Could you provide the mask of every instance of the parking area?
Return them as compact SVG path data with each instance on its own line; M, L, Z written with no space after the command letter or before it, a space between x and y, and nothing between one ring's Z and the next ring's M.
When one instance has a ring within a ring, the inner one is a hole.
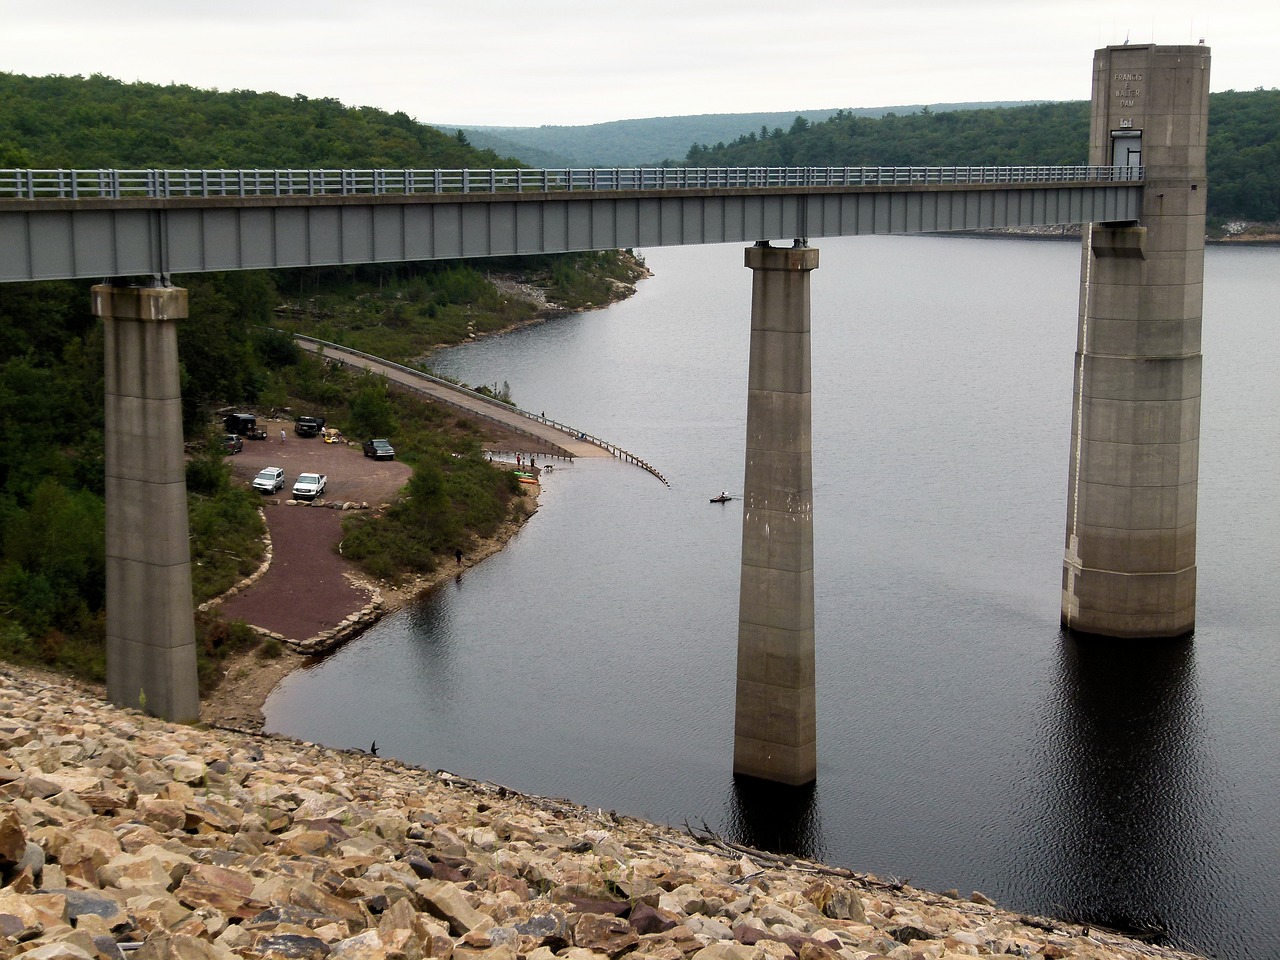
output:
M259 420L259 425L266 430L266 440L245 440L241 452L227 457L233 469L233 476L247 485L262 467L279 466L285 471L285 488L277 497L288 500L294 482L301 472L317 472L327 476L327 488L322 501L367 501L371 507L390 500L411 477L411 469L398 460L376 460L364 456L360 444L328 444L317 438L302 438L294 435L292 421ZM285 440L281 442L281 429L285 430Z
M285 471L285 489L275 496L261 496L273 546L272 564L261 580L221 602L221 613L226 619L243 621L300 641L338 625L349 614L361 608L369 597L351 581L357 570L334 550L342 535L343 511L285 505L299 472L317 472L327 475L327 489L321 503L366 502L373 508L390 501L411 477L411 469L399 461L376 461L363 455L360 445L325 444L318 438L301 438L292 433L292 421L259 421L269 439L244 441L241 452L228 457L235 479L247 486L262 467L277 466ZM280 437L281 428L286 431L283 444Z

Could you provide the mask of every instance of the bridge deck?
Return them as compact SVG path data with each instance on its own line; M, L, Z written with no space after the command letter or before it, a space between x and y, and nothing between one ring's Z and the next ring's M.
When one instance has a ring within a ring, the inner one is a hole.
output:
M905 168L790 168L630 171L464 171L457 181L416 171L146 171L151 177L128 178L128 171L0 171L0 282L43 279L159 276L195 272L507 256L641 247L865 235L922 233L1138 219L1143 189L1139 167Z

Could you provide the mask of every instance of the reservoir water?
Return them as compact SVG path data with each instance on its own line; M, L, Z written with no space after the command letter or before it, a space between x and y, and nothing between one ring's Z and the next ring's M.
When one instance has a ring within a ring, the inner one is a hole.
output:
M508 382L517 403L613 441L657 466L673 486L616 460L581 460L546 475L538 511L506 549L278 687L266 706L268 730L335 746L363 748L376 739L382 755L669 824L706 825L730 838L940 890L983 891L1010 909L1117 924L1166 926L1175 943L1215 956L1262 960L1280 955L1280 383L1280 249L1209 248L1206 255L1203 398L1198 527L1198 617L1194 638L1175 642L1086 642L1062 635L1059 612L1079 254L1077 243L921 237L824 240L812 282L813 431L819 774L812 790L776 791L735 783L731 769L741 503L708 504L719 491L742 492L750 281L740 244L642 251L654 273L629 301L440 353L434 368L472 384Z

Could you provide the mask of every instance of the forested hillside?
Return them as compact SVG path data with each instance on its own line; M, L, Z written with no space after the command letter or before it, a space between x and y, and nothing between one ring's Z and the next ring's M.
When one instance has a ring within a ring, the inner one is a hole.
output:
M243 91L219 92L178 85L128 84L98 74L90 77L31 77L0 72L0 167L241 168L403 168L512 166L514 162L471 147L463 140L417 122L402 112L391 113L370 107L347 107L336 100Z
M813 124L828 119L838 112L833 108L780 112L713 114L621 120L574 126L507 127L465 126L461 128L472 143L514 156L533 166L548 167L632 166L655 165L683 158L692 142L727 140L763 126L768 130L780 124L790 124L798 114ZM845 114L876 118L890 112L911 113L923 108L921 104L886 107L865 107L846 109ZM933 105L935 111L967 110L982 107L1008 106L1008 103L954 103Z
M1280 89L1241 92L1231 91L1211 95L1208 151L1209 207L1210 216L1220 220L1280 221Z
M1088 161L1089 105L1084 102L1066 102L959 112L926 111L868 119L843 112L820 124L797 118L788 129L766 127L743 135L729 143L695 144L687 153L686 164L697 166L795 166L1076 164ZM1217 220L1280 221L1280 90L1211 94L1208 158L1210 218Z

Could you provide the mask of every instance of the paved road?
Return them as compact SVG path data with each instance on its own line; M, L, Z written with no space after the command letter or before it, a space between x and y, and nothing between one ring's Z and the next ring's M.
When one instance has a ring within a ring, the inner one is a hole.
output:
M296 342L304 349L384 376L389 380L426 394L445 403L465 409L476 415L493 420L518 433L525 434L561 449L564 457L608 457L613 455L610 451L588 441L578 439L575 431L562 425L558 426L504 404L478 396L472 392L414 372L398 365L390 364L331 345L320 345L299 337ZM540 449L530 448L530 452L538 453Z

